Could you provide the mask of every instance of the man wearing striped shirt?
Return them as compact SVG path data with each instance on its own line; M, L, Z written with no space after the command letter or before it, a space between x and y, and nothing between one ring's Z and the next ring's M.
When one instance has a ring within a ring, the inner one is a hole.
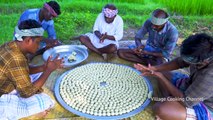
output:
M169 21L168 22L169 16L165 11L164 11L160 9L156 9L152 14L151 18L145 21L144 25L141 27L135 36L135 41L136 45L135 47L134 45L132 49L119 49L118 52L118 56L123 59L134 62L139 63L146 65L150 64L149 63L153 65L160 64L164 62L164 60L168 60L176 45L176 43L178 39L178 32L175 26ZM144 37L148 32L148 38L145 46L141 41Z
M157 80L159 84L159 88L164 98L166 98L165 101L159 102L156 103L153 108L154 111L158 120L213 120L213 80L212 82L213 74L213 38L205 34L197 34L189 37L183 41L180 52L181 56L167 63L155 66L151 66L147 67L140 64L134 64L135 68L142 71L143 75L148 76L154 76L158 78ZM181 76L176 74L172 74L172 76L168 74L162 74L162 72L168 72L186 67L190 67L190 76L184 75Z
M39 43L41 42L44 30L38 22L34 20L30 19L21 22L18 27L16 25L15 32L16 40L6 43L0 47L0 119L12 119L10 120L18 119L29 116L39 113L46 114L49 109L53 107L54 102L47 94L43 93L42 87L46 81L51 72L58 68L62 67L62 59L57 59L51 60L51 57L49 57L47 62L40 66L29 66L26 56L28 54L34 54L39 47Z

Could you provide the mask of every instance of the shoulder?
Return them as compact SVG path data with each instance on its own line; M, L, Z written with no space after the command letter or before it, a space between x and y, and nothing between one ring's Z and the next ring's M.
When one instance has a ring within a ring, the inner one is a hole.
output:
M173 33L178 33L178 31L176 27L169 21L165 24L167 24L168 28L169 31Z
M116 19L121 20L123 21L122 17L120 15L116 15Z
M152 24L150 19L148 19L144 22L143 26L147 26L145 27L150 26L152 25Z
M144 23L151 24L151 19L147 19Z
M37 17L40 9L29 9L25 11L24 11L21 16L19 20L20 21L26 20L27 19L35 19L35 21Z
M26 64L25 63L27 64L27 60L25 56L21 53L14 41L13 41L11 42L10 42L2 46L0 51L1 55L2 63L3 61L4 65L9 67L10 66L17 65L21 65L16 63L22 63Z
M13 41L9 43L8 46L9 50L8 48L7 50L9 54L10 52L11 56L12 54L11 59L20 61L24 60L25 62L27 60L23 53L22 53L20 49L17 45L15 41Z
M97 22L104 21L104 14L103 13L99 13L96 18L96 22L99 21Z
M118 15L116 15L116 16L113 23L115 23L117 25L122 23L123 25L123 19Z
M212 73L213 69L213 61L211 62L207 65L202 68L198 69L193 65L190 66L190 70L193 71L191 72L195 74L193 78L192 76L193 81L199 84L211 85L209 86L213 85L213 82L211 82L213 77L213 71Z
M98 19L102 18L103 19L104 18L104 14L102 12L98 14L97 19L100 18Z
M26 10L22 13L26 15L27 14L35 14L41 9L30 9Z
M206 77L207 79L211 79L213 76L213 71L212 73L213 69L213 61L211 61L207 66L203 68L203 73Z

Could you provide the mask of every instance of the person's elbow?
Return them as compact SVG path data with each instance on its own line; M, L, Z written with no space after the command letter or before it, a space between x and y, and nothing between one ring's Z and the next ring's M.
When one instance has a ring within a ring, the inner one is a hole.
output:
M177 97L182 98L184 98L184 94L182 92L178 92L177 95Z
M28 98L34 95L34 94L31 93L21 92L20 95L22 98Z
M163 51L162 53L162 57L169 59L169 58L171 55L172 54L166 51Z
M57 39L56 35L52 34L51 36L51 33L48 37L48 39L56 40Z

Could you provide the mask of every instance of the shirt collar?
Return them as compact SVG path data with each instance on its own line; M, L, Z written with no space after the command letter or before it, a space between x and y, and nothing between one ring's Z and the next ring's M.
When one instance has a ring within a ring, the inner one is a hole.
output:
M157 32L160 34L166 33L166 31L168 27L168 22L170 21L167 21L167 22L161 31Z

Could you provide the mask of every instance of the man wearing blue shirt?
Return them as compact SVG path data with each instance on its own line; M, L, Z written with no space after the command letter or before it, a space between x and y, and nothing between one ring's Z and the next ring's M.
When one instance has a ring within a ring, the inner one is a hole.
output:
M145 64L143 65L153 64L155 65L163 63L164 59L169 59L170 54L172 53L175 47L176 43L178 39L178 32L176 28L172 23L168 21L169 17L169 15L164 11L160 9L156 9L152 14L151 18L147 20L137 33L135 37L136 48L132 49L119 49L118 52L118 56L126 60L138 63ZM148 36L149 35L145 46L141 42L141 41L148 32Z
M56 40L56 35L54 27L54 23L53 18L54 18L61 14L60 8L59 4L55 1L50 1L46 3L44 3L43 8L39 9L29 9L23 12L18 22L18 24L23 21L29 19L33 19L35 20L42 25L42 27L46 32L47 30L48 38L43 39L43 42L41 42L40 47L41 47L40 50L43 48L42 52L40 51L40 52L38 50L37 55L38 53L42 53L45 49L55 46L59 44L59 42L60 41ZM17 34L14 34L15 40L18 37Z

